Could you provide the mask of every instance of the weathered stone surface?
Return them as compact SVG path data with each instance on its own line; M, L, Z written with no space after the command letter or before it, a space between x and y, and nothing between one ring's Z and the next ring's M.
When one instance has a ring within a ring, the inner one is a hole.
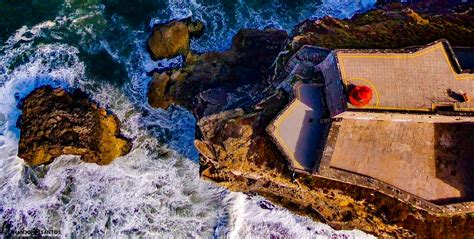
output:
M131 148L131 143L126 139L120 136L119 123L117 118L92 102L88 98L83 92L76 90L71 94L60 88L54 89L48 85L34 91L25 98L22 107L22 115L18 123L20 128L19 157L24 159L30 165L37 165L50 163L57 157L61 155L80 155L83 161L103 165L111 163L115 158L127 154Z
M154 29L152 34L148 41L148 46L150 50L152 57L156 59L171 58L177 56L177 55L186 53L188 51L190 40L189 32L187 27L185 23L177 21L178 22L172 22L163 26L157 27Z
M424 45L443 38L447 39L453 46L474 46L474 12L473 3L451 7L438 7L444 5L440 3L424 4L413 5L409 8L402 5L392 4L361 14L356 14L353 18L340 20L328 16L317 20L307 20L298 25L292 40L295 49L304 44L309 44L329 48L399 48L418 45Z
M286 49L282 47L287 39L286 34L275 31L244 30L234 37L233 45L229 51L205 53L199 56L191 54L186 55L186 67L179 70L187 73L185 80L169 81L165 93L176 103L184 106L193 111L198 120L198 129L195 144L200 153L200 172L202 177L235 191L259 194L296 212L326 223L337 229L359 229L381 237L462 238L474 237L474 213L438 214L401 201L382 192L355 185L313 176L291 172L287 161L265 131L265 127L289 101L286 93L280 92L282 82L287 80L294 67L285 67L285 63L304 44L333 48L395 48L426 44L445 37L454 45L474 46L472 8L471 4L462 6L438 8L432 11L422 5L410 9L399 5L385 5L367 13L356 15L353 19L339 20L328 17L318 20L305 21L297 27ZM304 80L316 82L317 76ZM282 69L290 70L281 78ZM272 68L274 62L283 67ZM277 77L268 77L275 73ZM263 101L258 99L269 97Z
M156 73L156 71L153 75L153 78L150 85L148 93L148 101L151 106L156 108L160 108L167 109L171 102L165 94L167 85L170 80L170 77L166 72L162 73Z
M199 56L189 54L186 58L187 67L167 73L172 79L168 84L163 95L157 93L152 84L149 93L149 97L156 99L160 98L169 99L174 102L193 110L196 115L201 116L221 111L224 109L236 108L236 106L242 106L241 102L250 101L252 97L258 96L270 72L271 66L287 39L286 32L278 30L271 30L261 31L259 30L243 29L234 37L232 46L230 50L222 52L213 52L205 53ZM215 95L227 100L221 101L206 101L206 95L210 94ZM219 87L219 93L213 92L205 92L209 89L217 87ZM246 85L253 87L242 88Z
M168 23L160 25L155 26L151 35L148 41L148 47L150 51L152 58L157 59L170 58L175 57L181 54L186 55L189 50L190 38L194 37L198 37L202 34L204 30L204 25L200 22L194 22L189 19L183 19L185 20L172 21Z

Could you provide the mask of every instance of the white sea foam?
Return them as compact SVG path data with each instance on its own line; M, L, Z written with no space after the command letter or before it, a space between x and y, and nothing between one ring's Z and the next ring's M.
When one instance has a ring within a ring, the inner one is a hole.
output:
M356 1L352 0L323 0L323 3L319 9L317 13L312 15L312 18L319 18L328 15L339 18L350 18L356 13L360 12L364 12L372 8L376 4L377 0L360 0Z
M336 231L327 225L320 223L316 223L308 218L295 215L284 209L273 205L265 199L258 196L250 197L240 193L232 193L227 196L231 201L230 213L233 223L228 238L299 238L303 239L308 238L342 238L346 239L353 238L376 238L356 230L348 231Z
M232 8L225 7L220 0L210 3L201 3L195 0L184 0L180 1L168 0L167 7L157 12L156 17L150 21L150 26L159 23L163 23L175 19L180 19L188 17L202 21L206 27L204 35L198 39L193 40L191 45L193 49L201 52L213 50L223 50L230 46L232 37L242 28L256 28L263 29L268 27L281 29L291 31L296 24L308 18L319 18L328 15L340 18L347 18L358 12L363 12L375 6L376 0L323 0L322 4L318 1L302 3L301 7L296 10L292 11L284 4L280 1L276 0L272 0L263 2L258 1L258 5L263 5L255 9L255 3L249 3L248 1L242 0L231 3Z
M181 58L153 62L144 48L146 33L127 28L118 18L107 19L103 17L103 6L87 6L81 10L70 10L70 0L66 2L60 17L29 28L23 27L10 37L0 49L0 160L0 225L10 225L17 229L29 229L36 227L50 229L60 229L63 237L75 234L81 237L124 237L128 235L142 235L146 237L195 237L255 238L277 236L284 238L342 238L365 237L363 233L355 231L335 231L327 226L293 214L258 197L251 197L238 193L229 193L225 189L213 186L200 179L198 174L197 153L193 146L195 120L190 113L179 107L173 107L167 111L151 108L147 103L146 93L150 78L146 73L157 68L164 68L181 63ZM114 161L111 165L105 166L84 163L74 156L61 156L50 165L33 168L27 166L17 157L19 134L16 122L21 112L17 107L19 100L36 88L45 84L70 88L79 88L90 94L93 99L101 105L109 108L122 121L122 133L132 139L134 146L131 153ZM190 16L204 21L208 28L204 37L193 42L193 48L201 51L227 48L232 35L241 27L256 27L263 28L270 25L289 30L292 26L290 20L272 14L273 8L259 12L246 7L244 1L239 1L235 18L238 24L229 29L227 16L220 4L204 5L194 1L170 1L166 9L157 13L159 21ZM129 82L122 86L87 79L86 66L78 56L81 49L89 52L106 51L118 62L125 65ZM297 18L304 18L330 11L346 16L359 9L371 7L360 2L352 5L349 1L327 1L321 6L308 6L308 9L327 9L317 13L305 13ZM67 37L62 31L66 28L79 36L77 46L61 43L35 44L35 38L42 37L58 40ZM113 24L121 34L116 34L117 39L105 38L99 34ZM96 19L97 24L91 24L91 19ZM349 8L345 12L338 8Z
M194 122L189 120L190 116L180 117L180 113L185 114L184 110L176 109L174 114L149 108L148 116L143 116L142 108L146 102L134 101L144 97L132 98L125 94L130 91L121 89L104 82L92 82L87 80L84 63L79 60L77 48L61 44L46 44L35 46L31 43L15 43L15 47L5 48L1 60L0 114L2 119L0 138L1 173L0 178L0 225L10 224L14 229L29 229L36 227L47 229L59 229L64 237L76 234L81 237L98 236L141 235L171 237L205 237L212 235L214 226L224 207L219 199L226 190L211 186L207 183L198 179L198 165L162 145L156 138L147 122L152 122L161 129L166 128L171 132L173 127L180 127L188 120L190 126ZM17 107L18 101L36 88L46 84L68 88L80 88L91 94L92 98L118 115L125 135L133 139L134 148L131 153L104 167L93 164L84 163L75 156L62 156L48 166L43 166L33 169L27 166L17 156L19 133L15 125L20 112ZM143 74L137 73L138 79L149 79ZM145 84L137 87L147 89Z

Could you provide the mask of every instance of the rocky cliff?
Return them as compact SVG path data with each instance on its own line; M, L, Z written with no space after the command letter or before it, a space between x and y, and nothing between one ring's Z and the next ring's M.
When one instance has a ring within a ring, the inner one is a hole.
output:
M201 154L201 177L213 181L234 191L260 194L275 203L283 206L299 214L309 216L315 220L323 222L337 229L359 229L380 237L463 238L468 238L474 236L474 213L466 214L447 215L435 214L402 202L377 191L349 184L329 180L321 177L291 172L284 157L266 134L264 128L275 115L277 110L285 101L278 94L259 105L267 109L247 112L240 110L229 111L203 118L197 123L203 135L194 143Z
M472 4L459 5L443 8L436 5L417 4L411 8L397 4L390 4L368 12L363 14L356 14L353 18L349 19L340 20L329 17L317 20L308 20L298 25L295 30L292 39L293 43L296 48L304 44L316 45L328 48L400 48L409 46L424 45L439 39L444 38L448 40L454 46L474 46L474 23L473 19L474 11Z
M321 80L319 75L315 73L310 77L301 77L302 74L295 74L291 58L302 45L307 44L329 48L394 48L425 44L441 38L449 39L453 45L474 46L473 3L430 11L423 5L409 7L396 4L383 6L350 19L340 20L329 17L317 20L308 20L297 26L289 40L280 31L264 31L246 30L239 33L234 39L233 47L229 51L220 53L207 53L200 56L187 57L186 67L162 73L161 79L173 78L160 87L160 95L156 98L183 105L192 111L199 120L195 144L201 155L200 168L202 177L232 190L263 195L275 203L282 205L299 214L306 215L330 225L337 229L359 229L378 236L386 237L466 238L474 236L474 213L444 214L434 214L373 190L291 171L287 162L264 129L293 96L289 90L295 81L317 82ZM155 76L149 92L154 90L159 77ZM305 61L304 57L298 56L298 61Z
M18 123L21 135L19 145L19 157L24 159L30 165L48 164L57 157L63 155L80 155L83 161L102 165L109 164L116 158L129 152L131 148L131 143L120 135L119 122L116 117L89 100L83 92L76 90L71 94L60 88L54 89L48 85L38 89L29 94L23 101L22 108L22 114Z
M203 116L246 105L256 97L260 95L266 84L267 78L271 72L271 67L288 38L287 32L279 30L269 30L263 31L248 29L243 29L237 33L229 50L222 52L210 52L199 55L188 52L186 56L186 67L154 74L148 95L151 106L166 108L172 103L183 105L194 112L198 118Z

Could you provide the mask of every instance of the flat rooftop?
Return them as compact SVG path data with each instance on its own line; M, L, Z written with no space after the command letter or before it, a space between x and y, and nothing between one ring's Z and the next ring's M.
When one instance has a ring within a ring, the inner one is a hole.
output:
M448 43L442 40L424 47L396 50L335 50L317 67L325 79L324 85L297 83L294 88L295 99L269 124L267 130L281 150L286 156L293 169L340 181L371 188L418 206L441 211L474 210L474 205L465 202L474 201L474 118L472 113L460 113L459 111L474 112L474 99L463 103L458 96L464 92L474 98L474 73L461 69ZM374 96L368 106L358 109L347 103L347 90L353 85L365 85L373 89ZM471 54L471 49L462 49L467 54ZM456 95L448 94L448 90L455 91ZM450 203L449 207L442 206Z
M437 42L420 50L412 52L401 52L397 53L393 50L368 52L370 50L336 50L335 54L338 62L342 80L347 87L349 84L370 86L375 94L369 105L363 109L393 110L406 111L433 111L433 104L453 104L456 111L474 111L474 101L461 103L450 97L447 92L448 89L474 96L474 73L458 73L459 69L450 59L446 44L442 42ZM357 108L347 103L349 109Z
M305 171L311 171L318 157L318 147L321 143L324 133L325 126L319 122L323 115L323 103L322 87L311 84L297 84L294 89L296 97L275 119L266 129L277 143L283 152L288 158L293 168Z
M455 115L426 114L420 114L392 112L376 112L354 111L347 111L340 114L335 117L336 119L338 118L360 120L376 120L383 121L406 122L410 122L414 123L418 122L429 123L474 123L474 117Z
M472 159L474 152L474 123L453 123L405 122L364 119L343 119L339 123L339 129L336 140L332 146L332 155L330 163L330 167L374 178L429 201L442 203L472 200L474 195L474 166Z

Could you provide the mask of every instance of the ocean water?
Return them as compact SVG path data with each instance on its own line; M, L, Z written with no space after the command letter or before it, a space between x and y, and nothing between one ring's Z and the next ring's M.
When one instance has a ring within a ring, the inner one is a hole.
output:
M188 16L203 21L207 28L202 38L193 40L192 48L197 51L222 50L228 48L232 36L242 27L260 28L275 27L289 31L301 20L329 15L344 18L373 7L375 0L324 0L320 1L298 0L238 0L234 1L214 0L42 0L0 0L0 225L0 239L12 231L34 229L59 230L61 237L80 238L121 238L125 237L172 238L364 238L369 236L359 231L335 231L328 226L294 214L282 208L274 206L263 198L230 192L200 179L198 174L197 153L193 146L195 120L190 113L179 107L173 107L167 111L152 108L147 104L146 93L150 77L146 74L151 70L180 64L180 57L153 62L144 48L150 25ZM123 134L133 140L133 150L106 167L84 163L76 156L61 156L50 165L30 168L17 156L19 133L16 122L21 113L17 106L20 99L41 85L61 86L67 89L79 88L90 94L91 98L117 115L121 121Z

